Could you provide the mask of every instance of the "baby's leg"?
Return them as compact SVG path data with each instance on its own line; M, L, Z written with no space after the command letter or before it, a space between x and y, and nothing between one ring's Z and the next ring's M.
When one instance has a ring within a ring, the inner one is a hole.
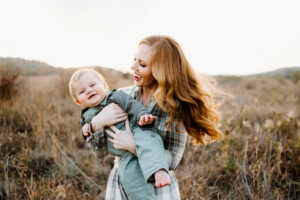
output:
M157 199L154 193L154 188L152 184L147 182L144 177L137 159L134 155L128 152L128 153L120 157L119 167L120 169L120 179L126 193L128 197L128 199L133 200L155 200Z
M147 181L153 174L155 179L155 187L162 187L170 184L171 180L167 172L168 170L168 166L165 157L165 151L162 139L161 137L155 129L148 129L142 128L135 126L133 130L136 145L136 149L138 157L138 160L145 178Z

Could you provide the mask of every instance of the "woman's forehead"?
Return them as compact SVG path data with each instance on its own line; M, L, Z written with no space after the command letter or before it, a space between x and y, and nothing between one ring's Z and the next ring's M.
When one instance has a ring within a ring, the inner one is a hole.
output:
M152 57L152 48L148 45L144 44L140 44L142 45L139 45L138 49L135 55L136 58L146 62L150 62Z

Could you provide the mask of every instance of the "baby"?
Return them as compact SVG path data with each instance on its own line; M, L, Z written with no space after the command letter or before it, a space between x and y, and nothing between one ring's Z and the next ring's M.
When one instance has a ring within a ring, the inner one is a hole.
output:
M109 153L120 157L119 167L120 169L120 178L129 199L155 199L152 187L152 185L146 181L154 174L155 182L155 187L162 187L170 184L171 182L168 172L168 166L165 159L164 148L161 136L156 131L154 128L143 128L139 126L150 124L157 118L151 115L143 105L121 90L116 91L116 90L109 91L108 86L104 79L97 71L89 69L80 69L73 74L69 83L69 91L75 102L84 108L81 112L81 117L82 133L85 139L92 137L111 137L101 132L91 133L90 122L104 107L113 102L119 105L129 114L130 126L134 136L138 158L128 151L119 150L114 148L111 142L106 139L106 147ZM126 125L123 121L114 125L118 128L124 130Z

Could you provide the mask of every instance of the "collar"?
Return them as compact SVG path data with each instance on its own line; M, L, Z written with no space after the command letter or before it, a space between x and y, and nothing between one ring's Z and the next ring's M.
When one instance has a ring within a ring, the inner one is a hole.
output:
M117 90L114 89L110 91L106 94L106 95L104 99L103 99L99 105L104 106L106 106L108 102L108 98Z

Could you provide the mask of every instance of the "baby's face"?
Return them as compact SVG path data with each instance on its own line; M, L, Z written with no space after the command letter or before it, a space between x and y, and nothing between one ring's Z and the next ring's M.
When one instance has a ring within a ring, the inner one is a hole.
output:
M105 97L108 92L105 88L101 80L98 79L92 74L87 73L82 76L75 84L76 88L75 90L78 103L84 107L93 107L99 104Z

